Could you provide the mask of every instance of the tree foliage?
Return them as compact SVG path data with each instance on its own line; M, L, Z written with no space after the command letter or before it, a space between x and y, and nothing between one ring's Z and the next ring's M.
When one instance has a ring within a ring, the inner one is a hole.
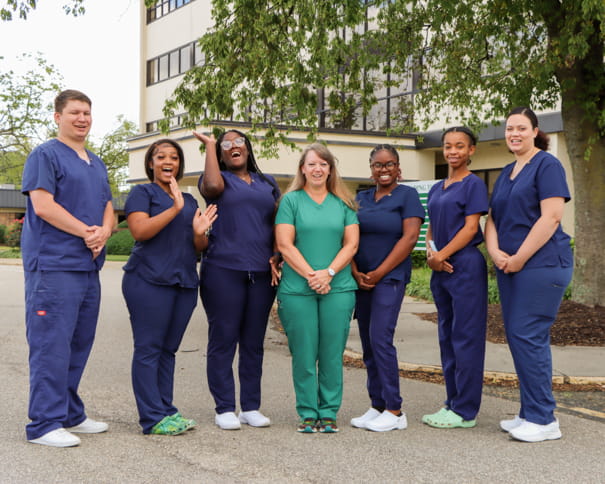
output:
M5 0L0 6L0 20L5 21L12 21L14 15L26 20L31 11L36 9L39 0ZM63 8L66 14L76 16L83 14L85 12L84 3L85 0L71 0L71 2L63 5Z
M53 108L52 101L61 88L62 77L53 65L47 63L39 54L35 56L25 54L20 57L18 61L34 65L22 75L18 75L12 70L5 70L0 67L0 179L4 183L20 184L22 167L26 156L33 146L44 140L54 128L52 118Z
M500 120L512 106L527 105L537 110L561 109L568 154L573 166L576 219L576 269L574 279L574 300L605 306L605 263L601 256L605 226L603 218L605 175L605 2L601 0L386 0L272 0L261 8L251 0L212 0L213 27L198 42L207 59L187 72L163 110L167 118L179 114L186 128L224 118L247 122L264 136L263 145L270 150L288 134L284 127L310 130L310 138L315 137L322 118L332 127L350 127L356 116L368 114L378 99L376 94L387 88L406 86L406 96L398 111L390 114L396 122L390 132L423 130L435 123L466 123L475 129ZM168 129L168 119L161 127Z
M90 147L104 162L107 168L110 185L112 190L112 194L117 195L124 191L127 178L128 178L128 169L129 157L127 149L127 139L138 133L138 126L133 122L125 119L124 115L119 115L117 119L120 125L113 131L105 135L101 141L100 145L97 149L92 143L89 143Z

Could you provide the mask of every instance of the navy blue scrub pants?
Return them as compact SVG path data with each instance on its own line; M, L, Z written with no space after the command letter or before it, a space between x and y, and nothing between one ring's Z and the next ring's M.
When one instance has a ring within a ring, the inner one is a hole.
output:
M405 291L406 285L404 281L388 280L382 280L371 291L357 290L356 295L355 317L358 321L359 330L363 353L363 360L367 370L367 387L372 407L393 410L400 410L402 402L400 392L397 350L393 344L394 334Z
M473 420L479 411L482 393L486 338L487 304L487 268L485 259L477 247L466 247L449 259L454 269L453 273L433 271L430 286L438 312L438 332L442 365L446 389L445 406L466 420Z
M200 296L207 315L208 324L207 373L209 388L215 401L216 414L235 411L235 385L232 367L236 349L239 344L238 372L240 387L240 405L242 411L259 410L261 402L261 382L264 351L263 347L268 318L275 296L275 290L271 285L271 271L256 272L240 271L223 268L204 261L201 268Z
M556 405L552 392L552 359L550 345L550 328L554 322L565 290L571 280L573 267L525 268L516 273L505 274L501 271L497 271L497 276L506 335L519 381L520 389L520 409L519 416L533 423L544 425L550 424L555 420L554 411Z
M173 395L175 364L175 356L197 302L197 288L185 288L175 285L171 286L152 284L144 280L135 272L128 272L123 275L122 290L129 311L134 343L134 351L132 363L132 384L143 433L148 434L153 426L165 417L176 413L177 409L173 404Z
M26 426L27 440L36 439L53 430L78 425L86 419L84 405L78 394L78 387L94 341L100 302L100 287L98 271L83 272L75 271L25 271L26 333L29 346L30 387L29 416L32 422Z

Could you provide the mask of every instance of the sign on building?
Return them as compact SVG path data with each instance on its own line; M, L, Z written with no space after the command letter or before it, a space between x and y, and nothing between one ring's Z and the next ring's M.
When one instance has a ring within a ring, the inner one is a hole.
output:
M428 193L432 186L440 180L423 180L425 181L405 182L402 184L416 189L419 195L421 203L425 211L425 223L421 225L420 235L414 250L426 250L426 233L428 229L429 221L428 213L427 209Z

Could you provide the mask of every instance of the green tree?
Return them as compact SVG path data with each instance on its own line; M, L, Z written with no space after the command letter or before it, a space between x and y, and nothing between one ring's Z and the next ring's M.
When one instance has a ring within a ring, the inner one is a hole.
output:
M53 65L46 62L39 54L35 55L25 54L18 58L19 62L33 66L22 75L18 75L12 70L5 70L2 65L3 58L0 57L0 180L4 183L12 183L20 185L22 167L26 156L33 146L47 138L48 134L54 127L52 116L53 108L52 104L54 97L61 87L62 77Z
M113 196L117 195L124 191L126 187L126 181L128 177L128 169L129 157L127 149L127 139L138 133L137 125L133 122L125 119L123 115L119 115L117 119L120 124L114 131L104 136L99 147L97 149L93 143L89 142L90 147L105 163L107 167L109 180Z
M605 261L601 255L603 251L605 192L605 2L601 0L424 0L361 1L357 0L274 0L259 8L258 3L247 0L212 0L214 27L202 36L199 43L207 62L188 71L165 107L166 118L185 112L184 125L208 124L215 119L237 119L251 123L253 130L262 131L267 150L286 137L282 126L311 130L311 139L318 130L318 92L329 109L320 115L328 117L332 126L350 127L357 113L367 114L377 101L377 92L386 87L407 85L410 92L392 118L398 120L391 132L425 129L434 120L464 122L476 128L501 119L511 107L524 104L536 109L560 108L568 153L572 164L575 193L575 248L574 299L582 303L605 305ZM147 7L156 3L146 0Z
M44 140L54 125L52 118L53 108L53 99L60 90L63 79L59 72L40 55L23 54L18 59L22 64L36 64L22 75L18 75L12 70L1 69L3 58L0 56L0 153L15 151L28 152L35 140Z
M10 21L13 19L13 15L18 15L19 18L26 19L31 10L35 10L39 0L5 0L0 6L0 20L5 21ZM83 14L85 11L83 4L85 0L71 0L71 3L67 3L62 6L66 14L76 16Z
M8 152L0 152L0 184L10 184L15 185L16 188L20 188L21 184L23 168L27 155L17 151L10 151Z

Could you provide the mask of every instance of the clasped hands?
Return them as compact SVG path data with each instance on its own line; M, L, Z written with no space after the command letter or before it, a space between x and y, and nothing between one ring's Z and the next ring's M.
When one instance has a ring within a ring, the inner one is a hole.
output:
M331 289L330 285L332 278L329 274L327 269L313 271L308 273L307 281L310 288L318 294L323 295L329 293Z
M86 236L84 237L84 241L87 248L91 250L94 259L99 256L111 234L111 230L105 228L101 226L94 225L86 227Z

